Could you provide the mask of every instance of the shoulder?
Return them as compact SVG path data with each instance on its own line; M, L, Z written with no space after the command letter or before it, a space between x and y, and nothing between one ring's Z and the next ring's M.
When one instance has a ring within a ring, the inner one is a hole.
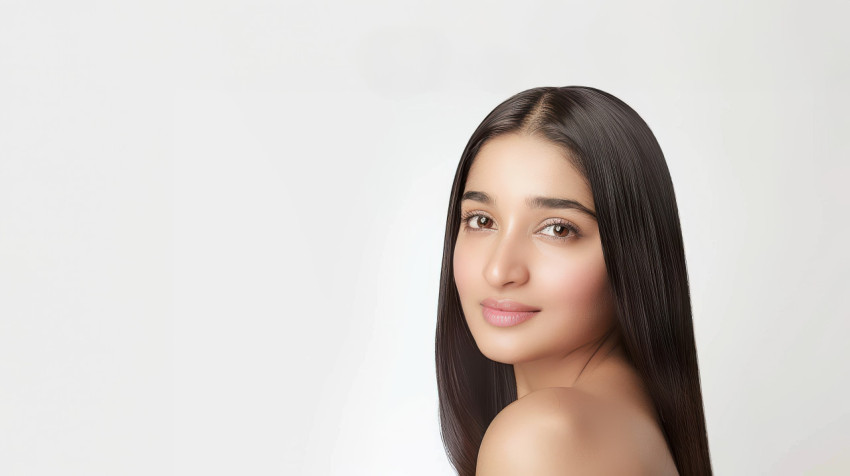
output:
M484 435L479 451L476 476L496 476L522 474L548 475L591 474L644 474L645 468L641 456L622 419L614 415L612 407L584 392L571 388L552 387L533 392L505 407L491 423Z

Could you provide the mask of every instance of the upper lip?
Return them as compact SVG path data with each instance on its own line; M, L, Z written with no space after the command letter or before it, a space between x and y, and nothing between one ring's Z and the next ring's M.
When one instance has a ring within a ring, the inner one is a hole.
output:
M481 302L482 306L488 307L504 311L514 311L519 312L538 311L541 309L508 299L503 299L499 300L491 298L487 298Z

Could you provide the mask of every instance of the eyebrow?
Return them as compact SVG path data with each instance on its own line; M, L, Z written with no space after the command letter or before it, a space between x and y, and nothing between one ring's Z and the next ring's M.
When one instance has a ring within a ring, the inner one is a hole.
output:
M532 196L526 198L525 202L528 207L538 209L576 209L588 215L596 220L596 213L576 200L539 196ZM490 205L492 205L496 202L490 196L483 192L477 191L467 191L462 196L461 201L470 200Z

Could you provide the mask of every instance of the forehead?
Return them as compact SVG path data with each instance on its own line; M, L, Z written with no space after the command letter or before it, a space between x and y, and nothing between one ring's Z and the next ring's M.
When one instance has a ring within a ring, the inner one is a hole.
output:
M592 194L584 178L571 163L565 149L545 139L525 134L504 134L488 140L479 151L472 164L466 182L465 190L484 191L499 200L521 200L530 195L543 195L574 199L593 207Z

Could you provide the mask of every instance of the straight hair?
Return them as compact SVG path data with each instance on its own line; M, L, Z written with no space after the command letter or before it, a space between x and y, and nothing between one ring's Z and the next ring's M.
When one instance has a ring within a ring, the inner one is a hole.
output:
M498 413L518 398L513 365L492 361L480 352L465 321L454 276L453 256L460 225L460 200L472 162L485 142L504 133L534 134L564 148L567 160L581 173L592 192L605 264L616 305L616 325L627 357L637 371L653 401L666 440L681 475L712 475L693 327L688 278L678 211L672 182L662 150L647 124L631 107L609 93L588 86L536 87L516 94L494 108L472 134L460 158L451 191L447 217L439 292L435 347L441 437L450 461L460 476L474 476L478 454L485 431Z

